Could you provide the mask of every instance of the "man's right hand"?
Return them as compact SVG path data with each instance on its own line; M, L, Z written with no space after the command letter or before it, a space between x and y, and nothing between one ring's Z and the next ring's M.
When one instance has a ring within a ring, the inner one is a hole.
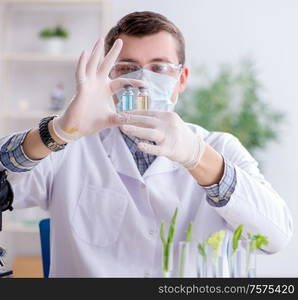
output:
M76 72L77 92L73 99L63 114L63 115L49 122L49 131L53 139L60 144L73 141L81 137L93 134L106 128L119 126L122 124L121 120L112 108L114 104L111 96L120 90L124 85L129 84L136 86L143 86L142 82L138 80L120 78L113 80L109 79L109 74L122 48L122 40L118 39L114 44L108 54L104 57L104 42L102 38L96 43L90 56L84 51L81 55L78 63ZM36 160L44 158L51 152L43 143L39 135L38 129L33 129L27 135L22 145L25 153L30 159Z
M104 57L104 42L102 38L95 45L89 58L84 50L79 60L76 73L77 93L67 108L62 116L53 121L55 133L66 142L70 142L84 136L90 135L109 127L113 127L121 125L116 113L112 109L113 104L111 96L120 90L124 85L129 84L136 86L143 86L142 82L137 80L120 78L113 80L109 79L109 74L121 50L123 42L119 39L115 42L108 54Z

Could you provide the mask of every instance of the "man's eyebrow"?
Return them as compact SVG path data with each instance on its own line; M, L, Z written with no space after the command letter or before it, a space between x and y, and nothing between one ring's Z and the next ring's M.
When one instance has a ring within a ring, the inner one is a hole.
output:
M161 62L172 63L168 58L164 57L158 57L153 59L149 62Z
M126 62L139 63L137 60L130 58L122 58L118 60L120 61L118 62Z
M151 58L150 63L155 62L159 62L174 63L172 62L168 59L169 58L164 57L157 57L152 59ZM124 58L126 57L119 59L118 62L127 62L138 63L140 62L136 60L131 58Z

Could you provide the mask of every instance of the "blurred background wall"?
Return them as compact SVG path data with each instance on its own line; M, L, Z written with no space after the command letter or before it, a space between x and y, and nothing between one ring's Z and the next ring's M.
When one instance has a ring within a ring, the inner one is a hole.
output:
M37 119L48 110L51 92L59 81L64 83L66 100L73 94L73 73L76 57L81 50L90 47L93 41L112 24L116 23L125 14L135 11L151 10L162 13L179 26L185 36L187 51L187 63L191 70L190 77L195 76L195 68L203 63L215 75L220 64L225 63L237 64L245 55L253 58L258 72L258 79L263 85L262 95L274 110L283 112L285 116L279 141L270 143L264 148L258 150L256 155L262 162L262 169L266 177L287 202L292 212L296 229L297 227L298 207L296 186L298 161L296 154L298 145L297 136L298 125L297 121L298 105L297 87L298 69L298 43L296 31L298 27L298 2L294 0L165 0L129 0L125 1L111 0L103 11L101 7L97 16L95 10L86 8L62 13L61 17L53 17L49 15L43 19L37 15L38 10L24 13L21 8L16 14L14 25L6 44L10 49L2 49L0 70L9 71L10 80L2 71L1 83L13 84L13 88L8 89L5 85L5 92L12 93L6 98L0 98L0 113L10 105L10 109L0 119L0 134L7 134L10 127L32 126L33 118ZM258 276L298 276L297 265L298 235L296 231L294 237L284 250L277 254L258 258ZM24 53L39 53L42 46L37 38L38 32L46 26L56 25L56 23L64 25L72 36L66 43L63 54L52 58L36 55L24 57ZM29 120L19 123L22 116L31 115ZM16 120L5 119L11 112ZM6 101L13 98L15 102L11 104ZM99 15L104 11L104 16Z

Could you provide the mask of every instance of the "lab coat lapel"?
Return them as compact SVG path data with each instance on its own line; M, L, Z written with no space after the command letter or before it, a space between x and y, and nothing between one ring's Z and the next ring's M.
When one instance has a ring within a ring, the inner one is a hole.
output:
M149 167L145 172L143 176L145 178L155 175L163 173L172 172L178 169L180 166L178 163L174 162L163 156L158 156Z
M124 140L118 128L105 129L101 134L103 145L115 168L119 173L129 176L138 180L144 183L144 179L151 176L163 173L172 172L178 169L180 166L178 163L174 162L163 156L158 156L149 167L146 171L142 177L137 167L133 157Z
M118 128L110 128L105 130L101 133L101 137L103 145L117 172L136 179L144 183L143 177L141 175L137 167L133 157L124 140Z

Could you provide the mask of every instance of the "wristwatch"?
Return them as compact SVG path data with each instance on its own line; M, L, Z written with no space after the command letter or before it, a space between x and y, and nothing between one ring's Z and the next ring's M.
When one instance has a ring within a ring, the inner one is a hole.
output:
M39 124L39 132L41 139L45 146L51 150L51 151L56 152L64 149L67 144L68 143L63 144L59 144L54 140L50 134L48 127L48 123L56 117L58 116L49 116L51 117L46 117L41 120Z

